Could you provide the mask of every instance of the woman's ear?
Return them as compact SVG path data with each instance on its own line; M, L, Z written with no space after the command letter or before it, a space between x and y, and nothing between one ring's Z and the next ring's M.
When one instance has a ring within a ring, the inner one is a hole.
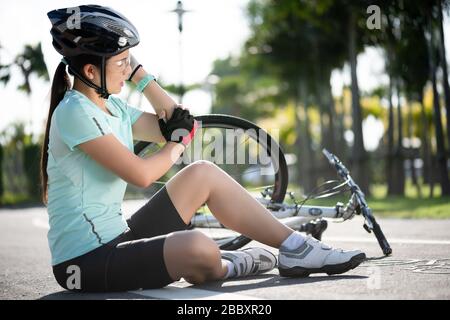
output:
M94 65L90 64L86 64L83 68L83 71L88 80L94 80L95 76L96 68Z

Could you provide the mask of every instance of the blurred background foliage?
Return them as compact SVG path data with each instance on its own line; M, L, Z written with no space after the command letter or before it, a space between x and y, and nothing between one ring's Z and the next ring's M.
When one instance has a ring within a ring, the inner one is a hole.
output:
M450 136L450 123L447 116L450 111L450 94L444 37L443 15L448 13L450 0L395 0L391 1L309 0L250 0L246 10L251 32L239 55L216 60L211 71L213 101L211 113L229 114L250 120L267 129L280 128L280 143L285 153L293 156L290 165L290 182L293 188L305 193L334 174L322 157L320 150L325 147L336 154L346 163L365 192L379 198L394 197L433 198L439 197L443 199L450 195L448 164ZM0 201L5 205L19 202L39 199L39 164L41 137L25 135L23 124L15 123L0 134ZM28 95L31 91L30 76L34 75L45 81L50 81L40 44L26 45L11 64L2 65L0 45L0 82L8 86L11 67L19 67L24 82L16 89ZM358 58L368 48L373 48L382 53L388 84L363 93L359 88L357 72ZM363 123L371 119L382 125L383 134L375 150L367 150L364 143ZM331 79L334 70L345 70L351 79L338 97L333 94ZM167 90L180 96L191 90L202 88L202 83L183 87L168 83L161 85Z

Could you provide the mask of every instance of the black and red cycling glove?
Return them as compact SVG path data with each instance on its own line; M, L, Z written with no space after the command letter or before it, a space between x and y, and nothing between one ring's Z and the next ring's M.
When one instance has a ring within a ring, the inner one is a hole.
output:
M161 118L158 121L161 132L167 142L171 141L173 142L182 143L185 147L191 142L199 126L197 121L194 118L189 112L189 111L180 107L176 107L173 112L172 116L167 122Z

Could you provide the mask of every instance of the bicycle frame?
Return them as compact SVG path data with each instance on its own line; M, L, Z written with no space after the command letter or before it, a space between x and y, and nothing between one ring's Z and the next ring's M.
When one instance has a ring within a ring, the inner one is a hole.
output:
M310 221L322 218L337 219L350 219L357 212L348 205L346 206L339 202L334 207L318 206L305 206L291 205L283 203L271 203L270 200L263 198L257 198L257 200L267 208L272 215L288 226L294 229L298 229L301 225ZM191 221L194 227L203 228L224 228L214 216L201 214L195 216Z
M348 170L336 156L323 148L323 153L331 164L335 167L339 176L350 189L351 195L350 199L346 205L339 202L333 207L298 205L296 202L293 206L285 203L275 203L265 198L267 191L262 192L263 198L255 198L262 204L272 213L272 215L288 226L294 229L299 229L301 225L310 221L323 218L334 219L341 219L344 221L352 218L356 214L362 214L365 220L363 227L369 233L373 232L382 250L385 255L390 255L392 250L379 225L376 221L362 191L350 175ZM204 215L195 215L191 222L194 227L205 228L223 228L219 221L212 215Z

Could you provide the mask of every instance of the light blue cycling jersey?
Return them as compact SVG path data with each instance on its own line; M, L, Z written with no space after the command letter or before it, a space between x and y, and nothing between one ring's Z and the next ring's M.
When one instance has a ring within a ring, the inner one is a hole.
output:
M112 115L107 114L81 93L75 90L68 90L52 115L49 137L47 174L48 173L48 209L50 229L48 233L48 240L52 258L52 266L86 253L112 240L127 229L127 224L121 212L121 207L127 183L115 174L102 166L78 148L79 144L104 135L112 134L131 151L133 150L132 126L143 112L131 107L119 98L110 96L107 102L107 107Z

